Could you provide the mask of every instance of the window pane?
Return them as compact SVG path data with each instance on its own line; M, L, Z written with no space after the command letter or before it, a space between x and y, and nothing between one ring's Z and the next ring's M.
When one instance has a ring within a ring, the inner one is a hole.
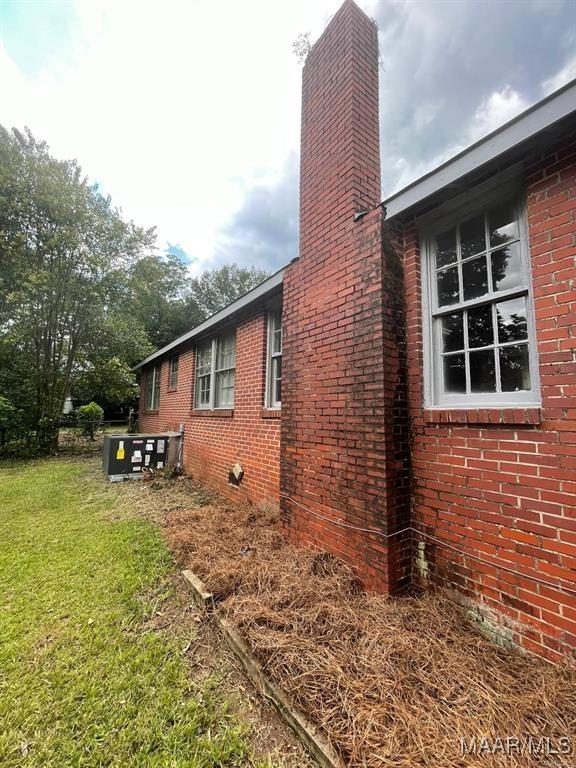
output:
M466 393L465 354L458 354L443 357L444 377L444 388L447 393L454 393L459 394Z
M454 266L437 273L438 299L439 306L445 306L459 302L459 289L458 268Z
M156 375L154 383L153 402L152 409L156 411L159 407L160 393L160 370L158 367L156 370Z
M154 369L149 369L145 375L145 408L149 410L152 409L153 383Z
M179 360L178 358L172 358L170 368L170 387L174 389L177 387L178 376Z
M282 357L278 357L273 359L273 398L275 403L281 403L281 387L282 365Z
M500 302L496 305L499 343L502 343L527 339L526 298L523 296L511 300Z
M460 350L464 348L463 317L463 312L457 314L445 316L441 319L442 329L442 340L443 352L450 352Z
M523 281L519 242L515 242L491 254L491 264L493 287L494 291L504 290L516 287L522 284Z
M234 401L234 392L235 370L229 370L215 374L216 376L215 407L225 407L232 406Z
M494 337L491 305L484 305L484 306L472 308L468 310L468 343L469 347L478 347L494 345Z
M461 254L461 258L463 259L485 250L486 246L485 241L485 232L484 215L479 215L463 223L460 228Z
M453 229L436 237L436 266L439 268L453 263L457 261L456 238L456 230Z
M210 399L210 391L211 375L207 375L199 378L198 381L198 405L203 406L209 405Z
M282 345L281 329L279 329L273 332L273 348L272 350L273 354L277 354L281 353Z
M513 345L500 348L500 364L501 386L502 391L508 392L524 390L528 390L531 388L528 345L524 344L522 345Z
M483 255L479 257L466 262L462 264L463 287L464 301L482 296L487 293L488 289L486 262L486 257Z
M197 358L197 375L202 375L205 373L210 371L211 365L212 346L211 343L198 349Z
M480 351L470 352L469 357L471 389L472 392L494 392L496 389L495 372L494 349Z
M510 202L506 202L492 209L488 214L490 245L494 247L498 246L510 240L518 238L518 226L513 204Z
M235 366L235 337L231 335L217 340L216 367L217 370L232 368Z

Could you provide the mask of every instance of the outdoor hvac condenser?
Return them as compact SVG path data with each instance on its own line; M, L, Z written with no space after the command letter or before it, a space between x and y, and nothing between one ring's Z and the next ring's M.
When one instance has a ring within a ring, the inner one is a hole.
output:
M112 482L127 479L136 479L142 476L148 470L164 469L167 465L179 466L180 460L180 445L182 437L181 433L174 432L151 434L106 434L104 439L102 468L104 472Z

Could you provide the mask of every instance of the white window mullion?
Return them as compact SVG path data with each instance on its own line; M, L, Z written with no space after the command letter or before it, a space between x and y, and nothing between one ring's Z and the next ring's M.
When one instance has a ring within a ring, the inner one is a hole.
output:
M468 325L468 310L463 310L463 325L464 347L465 366L466 386L466 391L469 395L471 391L470 362L469 361L469 348Z
M500 361L499 346L497 322L496 301L491 306L491 312L493 327L494 350L495 362L496 390L499 394L501 392L500 369Z

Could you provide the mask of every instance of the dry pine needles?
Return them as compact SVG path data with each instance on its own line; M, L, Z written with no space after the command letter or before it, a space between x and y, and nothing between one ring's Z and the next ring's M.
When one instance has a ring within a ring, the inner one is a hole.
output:
M557 748L560 737L576 738L576 672L573 667L557 668L545 662L501 649L477 633L454 604L438 593L396 600L362 593L351 570L332 557L297 548L285 542L275 513L246 506L233 506L213 498L208 506L170 511L163 520L167 538L184 565L193 570L222 601L221 608L247 641L270 677L280 684L309 718L321 726L350 766L454 768L461 766L572 766L575 755L547 755L546 743ZM473 740L489 739L531 736L541 750L510 755L496 749L495 753L462 754L462 738L469 749Z

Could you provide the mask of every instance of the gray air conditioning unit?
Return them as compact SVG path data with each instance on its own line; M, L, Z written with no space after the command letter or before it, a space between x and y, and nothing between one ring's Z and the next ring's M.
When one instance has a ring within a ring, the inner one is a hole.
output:
M152 434L106 434L104 440L102 469L111 481L120 481L126 479L139 479L149 470L164 469L167 465L180 466L181 460L181 448L182 434L178 432L168 432Z

